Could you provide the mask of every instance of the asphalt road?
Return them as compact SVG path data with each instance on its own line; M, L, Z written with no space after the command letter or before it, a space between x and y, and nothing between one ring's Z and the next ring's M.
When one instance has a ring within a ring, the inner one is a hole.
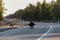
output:
M60 40L60 23L49 23L52 27L51 31L41 40Z
M29 26L26 26L21 28L10 30L2 32L0 32L0 40L6 40L4 39L9 40L38 40L36 39L40 40L44 40L46 38L59 37L60 37L60 26L59 28L60 24L56 23L43 23L37 22L34 24L36 24L32 30Z

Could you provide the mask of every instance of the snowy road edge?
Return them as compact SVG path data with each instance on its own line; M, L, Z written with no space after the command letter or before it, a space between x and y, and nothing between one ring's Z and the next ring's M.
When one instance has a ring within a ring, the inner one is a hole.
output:
M39 38L36 40L40 40L50 32L52 28L52 26L48 24L49 28L50 27L48 31L46 32Z

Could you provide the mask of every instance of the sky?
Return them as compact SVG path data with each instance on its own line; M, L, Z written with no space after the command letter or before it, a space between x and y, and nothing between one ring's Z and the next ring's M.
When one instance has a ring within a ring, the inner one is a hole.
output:
M4 7L6 8L4 9L8 9L4 12L3 16L7 16L7 15L15 13L16 11L20 9L24 9L29 3L36 4L37 1L40 1L42 4L43 0L3 0L3 3L5 3ZM46 0L46 2L50 2L52 0Z

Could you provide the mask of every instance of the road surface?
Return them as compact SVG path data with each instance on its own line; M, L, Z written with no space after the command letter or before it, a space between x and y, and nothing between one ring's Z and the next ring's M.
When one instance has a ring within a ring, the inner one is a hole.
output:
M38 40L36 39L41 40L48 40L46 39L51 40L49 38L53 39L52 38L53 36L53 38L57 37L58 40L60 36L60 26L59 28L60 24L56 23L45 23L35 22L36 25L35 25L33 29L32 29L28 26L23 27L16 29L6 31L2 32L0 32L0 40Z
M60 23L49 23L49 25L52 25L52 29L51 30L42 40L60 40Z

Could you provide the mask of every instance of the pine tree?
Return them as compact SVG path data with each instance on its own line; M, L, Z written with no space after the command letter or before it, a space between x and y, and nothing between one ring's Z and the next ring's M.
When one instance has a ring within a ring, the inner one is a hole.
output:
M0 21L4 20L3 19L3 14L2 16L3 12L3 2L2 4L3 0L0 0Z
M60 8L60 0L57 0L57 4Z
M49 20L50 19L50 15L47 5L46 7L47 4L45 0L44 0L42 6L42 10L41 15L42 13L42 20Z

